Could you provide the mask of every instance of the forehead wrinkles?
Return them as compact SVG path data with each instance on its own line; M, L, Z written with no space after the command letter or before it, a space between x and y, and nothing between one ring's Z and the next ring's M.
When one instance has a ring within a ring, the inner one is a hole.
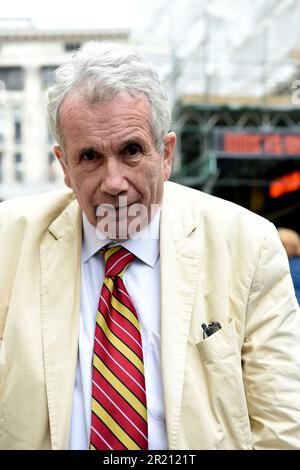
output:
M61 121L63 129L71 136L76 138L82 128L83 135L79 137L92 137L104 139L112 139L114 135L119 138L121 136L125 136L133 132L138 134L142 137L154 140L153 137L150 114L150 106L146 98L133 98L130 96L118 96L108 102L91 104L79 98L71 97L64 102L61 112Z

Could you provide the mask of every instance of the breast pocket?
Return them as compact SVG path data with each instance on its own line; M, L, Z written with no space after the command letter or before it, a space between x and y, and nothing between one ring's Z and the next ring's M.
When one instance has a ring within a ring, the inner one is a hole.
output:
M237 352L237 337L234 323L232 319L230 319L229 323L224 326L219 330L210 336L203 340L197 344L197 349L201 357L202 361L207 361L211 359L215 356L225 356L233 352Z
M235 448L252 449L252 443L249 419L243 379L241 360L241 355L238 345L237 336L234 321L230 320L228 324L224 325L221 329L196 345L201 364L201 368L204 374L207 394L212 408L213 419L223 428L224 435L227 441L226 448Z

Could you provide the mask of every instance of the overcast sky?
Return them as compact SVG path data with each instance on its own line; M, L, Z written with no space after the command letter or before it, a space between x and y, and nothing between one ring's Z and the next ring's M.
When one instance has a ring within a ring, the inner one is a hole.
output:
M138 19L144 0L85 0L81 1L71 0L52 0L48 1L26 0L8 0L1 2L0 14L0 18L31 18L35 26L39 28L106 28L112 27L121 28L129 28L134 27Z

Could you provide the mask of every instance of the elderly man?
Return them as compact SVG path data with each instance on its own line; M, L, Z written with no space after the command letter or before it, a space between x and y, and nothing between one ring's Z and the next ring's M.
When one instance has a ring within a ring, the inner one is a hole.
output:
M0 374L0 448L13 449L300 449L300 319L286 257L275 228L267 221L233 204L166 181L170 176L176 137L169 129L170 115L165 94L155 72L133 51L118 46L89 43L57 70L49 101L50 125L56 140L55 153L62 167L69 190L4 202L0 211L1 270L0 287L0 336L2 340Z

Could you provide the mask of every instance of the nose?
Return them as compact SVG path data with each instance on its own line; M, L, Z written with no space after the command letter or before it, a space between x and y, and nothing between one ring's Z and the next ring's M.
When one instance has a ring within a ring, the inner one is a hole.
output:
M124 176L123 166L114 159L110 159L106 163L105 168L103 168L103 174L100 186L101 191L113 196L115 196L125 192L129 189L129 184L127 180Z

